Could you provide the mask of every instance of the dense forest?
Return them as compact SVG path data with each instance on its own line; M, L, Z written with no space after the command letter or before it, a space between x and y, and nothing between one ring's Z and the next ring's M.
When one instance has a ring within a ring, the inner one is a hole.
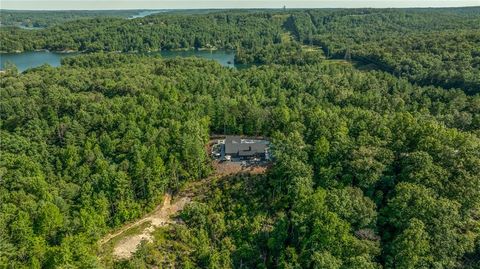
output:
M0 51L29 51L39 49L46 49L56 51L83 51L87 52L108 51L139 52L178 49L236 49L238 63L285 63L285 47L305 45L314 45L323 50L327 58L354 60L369 64L396 75L406 77L412 82L422 85L434 85L446 88L461 88L470 93L477 93L480 85L480 8L464 8L462 9L407 9L403 10L383 9L324 10L240 11L212 11L208 13L190 14L178 13L158 14L132 20L117 18L97 18L67 22L42 30L34 31L11 27L0 28Z
M2 78L2 146L1 223L2 263L12 268L29 267L55 268L60 266L89 267L101 266L95 257L95 242L108 230L137 217L158 203L164 191L177 189L185 183L205 177L211 170L204 148L210 132L270 136L275 146L276 163L266 175L237 180L212 194L214 198L193 205L181 214L187 225L169 238L179 244L169 256L177 267L379 268L456 268L472 266L479 263L480 143L480 96L467 96L463 91L416 86L383 72L356 70L353 66L326 61L302 65L268 65L239 70L225 68L216 63L198 59L163 59L117 54L96 54L65 59L61 68L39 67L19 75L10 69ZM166 260L151 258L162 249L151 245L141 250L131 264L116 263L112 266L138 268L140 263L153 264Z
M12 66L0 74L0 268L329 268L333 269L380 268L480 268L480 51L479 8L473 9L218 11L201 14L160 14L139 19L99 18L67 22L41 30L29 31L11 27L0 28L1 50L72 49L91 53L65 58L58 69L45 65L20 73ZM157 230L154 242L145 242L131 260L117 261L110 257L99 258L98 240L109 232L157 207L166 192L176 192L211 175L213 169L205 148L211 134L229 134L270 137L274 161L264 175L238 175L216 180L178 216L183 222ZM187 48L235 48L237 62L258 64L245 69L226 68L212 61L194 58L167 59L124 52Z
M36 11L3 10L0 14L0 23L2 27L12 27L10 26L28 28L45 28L51 26L60 24L68 21L84 19L89 19L103 17L108 17L129 18L142 12L146 12L148 11L136 10L87 10L71 12L73 11L44 11L40 10Z

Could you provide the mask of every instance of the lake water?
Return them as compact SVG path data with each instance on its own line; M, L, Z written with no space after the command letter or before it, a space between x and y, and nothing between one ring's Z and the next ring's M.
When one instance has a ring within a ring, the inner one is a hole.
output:
M128 19L142 18L143 17L158 13L167 12L164 10L154 10L150 11L140 11L138 14L130 16Z
M60 53L45 51L39 51L37 52L9 53L4 53L0 54L0 69L4 69L7 62L13 63L21 73L22 72L27 69L47 64L54 67L61 65L61 58L72 56L79 53ZM187 51L165 51L152 53L148 53L145 55L161 55L165 58L184 57L197 57L214 60L226 67L235 67L234 62L234 57L235 53L232 51L221 50L211 51L205 51L189 50Z
M43 27L34 27L36 26L31 27L22 25L18 25L19 28L27 30L37 30L46 29Z
M17 67L20 72L22 72L27 69L47 64L54 67L60 66L62 57L65 57L75 55L72 53L58 53L46 51L36 51L34 52L12 53L4 53L0 54L0 68L4 69L7 62L13 63Z

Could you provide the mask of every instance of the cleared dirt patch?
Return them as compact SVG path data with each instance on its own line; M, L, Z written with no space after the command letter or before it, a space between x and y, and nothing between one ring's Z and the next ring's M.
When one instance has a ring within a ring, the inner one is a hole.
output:
M187 184L176 196L173 201L171 194L166 194L162 205L158 206L153 212L134 222L126 225L116 231L106 235L99 243L100 247L104 249L112 248L112 254L115 259L130 259L143 240L153 242L153 232L157 228L176 223L173 217L180 211L195 197L202 196L205 191L210 185L209 183L215 178L220 178L232 175L245 173L250 174L257 174L264 173L268 167L266 166L246 166L241 164L241 162L220 162L215 160L212 164L216 172L210 177ZM206 147L207 152L210 152L211 142Z
M152 213L137 221L123 227L114 233L108 235L99 242L101 247L113 239L119 236L125 236L117 242L114 242L113 251L113 256L118 259L129 259L133 254L143 240L151 242L153 238L152 233L155 229L175 222L176 221L170 218L185 207L184 206L191 200L187 196L176 200L172 205L171 200L171 195L166 194L162 205L156 208ZM128 233L128 231L136 228L142 226L139 232L129 235L123 235Z
M253 174L264 173L267 168L266 166L255 166L253 165L249 166L245 166L240 163L242 162L227 162L213 161L213 166L216 172L216 176L226 176L241 173L248 173Z

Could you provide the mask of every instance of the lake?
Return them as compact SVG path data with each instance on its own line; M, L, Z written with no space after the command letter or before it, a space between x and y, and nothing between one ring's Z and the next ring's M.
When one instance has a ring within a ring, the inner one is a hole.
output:
M0 68L4 69L7 62L13 63L17 67L20 72L30 68L40 66L44 64L48 64L54 67L60 66L62 57L65 57L75 55L72 53L60 53L45 51L36 51L32 52L12 53L4 53L0 54Z
M164 10L146 10L144 11L140 11L138 14L130 16L128 19L132 19L145 17L151 15L158 13L167 12Z
M76 55L77 53L61 53L45 51L39 51L35 52L9 53L0 53L0 69L4 69L7 62L13 63L21 73L22 72L27 69L47 64L54 67L60 66L62 58ZM219 50L212 51L202 50L199 51L195 50L189 50L187 51L167 51L148 53L146 55L160 55L165 58L184 57L197 57L214 60L221 64L222 66L231 67L235 67L234 60L235 51Z
M33 27L22 25L18 25L19 28L27 30L37 30L46 29L43 27L39 27L31 26Z

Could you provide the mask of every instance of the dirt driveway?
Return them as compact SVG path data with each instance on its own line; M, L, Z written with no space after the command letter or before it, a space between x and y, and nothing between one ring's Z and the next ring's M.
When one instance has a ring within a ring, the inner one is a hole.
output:
M158 207L151 213L133 223L126 225L113 233L107 235L99 242L100 246L103 246L114 238L120 236L127 231L148 223L146 227L140 230L140 232L135 234L126 236L114 244L113 253L114 257L118 259L129 259L143 240L151 242L154 239L152 234L155 229L175 222L175 221L170 218L185 207L184 206L191 200L187 196L176 200L173 204L171 202L172 198L170 194L166 194L162 205Z
M212 178L221 177L241 173L248 173L253 174L264 173L267 167L259 166L242 166L241 163L229 162L223 162L213 161L213 166L215 170L215 174L208 178L191 183L181 192L176 196L173 203L171 194L166 194L162 205L158 206L153 212L134 222L126 225L116 231L106 235L99 243L101 248L114 239L119 241L113 241L113 256L117 259L127 259L131 258L143 240L153 242L153 232L156 228L168 225L176 222L172 217L182 210L201 189L207 187ZM138 232L133 230L138 228Z

